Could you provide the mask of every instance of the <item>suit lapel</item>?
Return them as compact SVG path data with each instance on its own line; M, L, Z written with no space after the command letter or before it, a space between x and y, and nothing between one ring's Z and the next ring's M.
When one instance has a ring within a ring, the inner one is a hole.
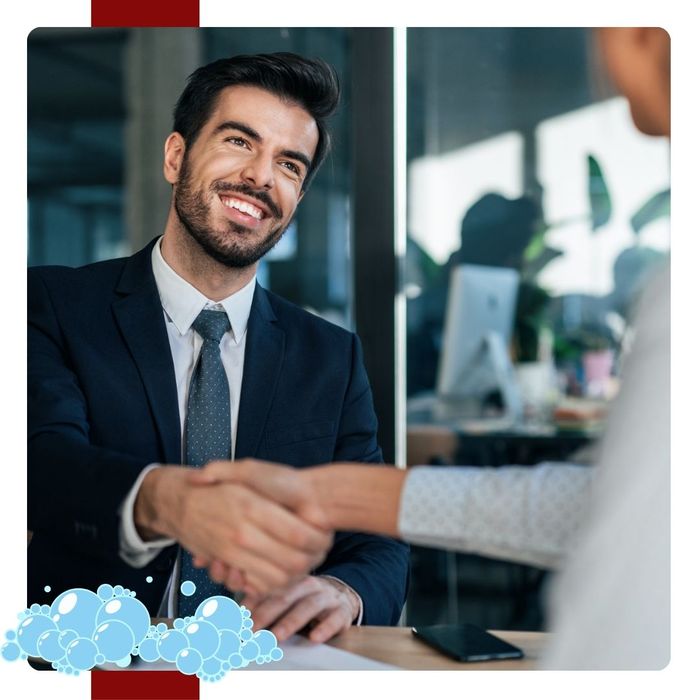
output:
M248 324L236 443L235 457L239 459L256 455L269 410L272 404L284 358L285 344L285 333L279 326L265 290L257 284Z
M166 463L181 463L180 424L176 383L172 357L163 316L163 312L151 267L152 242L148 247L128 259L116 291L119 297L113 304L113 314L140 374L152 410Z

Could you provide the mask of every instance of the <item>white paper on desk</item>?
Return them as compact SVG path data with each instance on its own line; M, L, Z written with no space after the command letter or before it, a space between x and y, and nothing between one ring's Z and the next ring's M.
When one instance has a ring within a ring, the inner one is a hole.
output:
M299 635L295 635L280 645L284 652L284 657L279 661L260 665L252 664L244 668L231 671L230 673L236 673L240 671L301 670L398 670L398 667L380 662L323 644L316 644ZM178 669L174 664L160 659L154 662L145 663L138 659L134 659L134 663L127 668L123 669L114 664L105 664L99 667L102 670L117 671L122 670L144 670L159 671L168 670L173 671Z
M280 645L284 652L283 660L274 663L259 665L254 664L240 670L253 670L257 671L276 670L399 670L396 666L383 663L324 644L313 643L299 635L295 635Z

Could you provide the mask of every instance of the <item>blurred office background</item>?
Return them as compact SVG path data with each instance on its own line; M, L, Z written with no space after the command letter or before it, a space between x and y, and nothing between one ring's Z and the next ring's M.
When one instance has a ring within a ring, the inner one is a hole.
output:
M591 30L571 28L408 29L407 251L403 277L407 308L407 372L409 460L482 465L533 464L543 460L570 460L585 467L595 459L595 442L603 428L607 406L619 388L622 357L632 335L633 308L639 292L669 254L669 144L664 140L641 136L632 123L625 100L617 95L602 72ZM525 411L518 428L497 427L503 397L480 396L478 420L440 420L436 400L450 273L460 264L505 267L519 272L519 287L509 348ZM534 568L414 547L414 579L408 615L415 622L436 621L474 621L487 627L537 629L546 624L540 600L549 574ZM432 595L434 606L423 604Z
M648 275L669 253L669 162L668 144L638 135L623 103L602 77L588 29L411 29L407 38L407 237L405 258L395 257L393 157L393 141L394 49L392 29L293 28L207 29L38 29L28 38L28 264L81 264L135 252L162 231L171 191L162 177L162 144L171 127L172 109L187 76L200 64L231 54L288 51L322 57L337 68L344 91L341 108L333 121L334 147L282 242L261 265L259 279L264 286L360 334L380 420L380 441L388 462L397 455L395 381L400 346L406 349L409 441L408 460L484 464L531 463L543 458L590 460L606 402L614 395L633 301ZM532 382L528 417L539 430L526 435L498 432L477 434L432 420L450 270L462 263L510 267L520 273L520 290L510 351L520 377L552 377L551 383ZM539 598L548 573L508 563L414 547L412 586L406 613L408 624L465 620L493 628L538 629L544 624ZM395 333L395 293L406 293L406 332Z

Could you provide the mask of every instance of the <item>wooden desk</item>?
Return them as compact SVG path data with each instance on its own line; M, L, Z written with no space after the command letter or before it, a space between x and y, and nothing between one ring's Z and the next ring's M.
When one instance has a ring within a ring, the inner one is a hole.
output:
M328 643L331 646L362 656L410 670L531 670L535 668L545 646L548 635L540 632L494 631L493 634L521 648L525 654L525 659L468 663L454 661L434 650L423 642L415 638L409 627L367 627L352 627Z

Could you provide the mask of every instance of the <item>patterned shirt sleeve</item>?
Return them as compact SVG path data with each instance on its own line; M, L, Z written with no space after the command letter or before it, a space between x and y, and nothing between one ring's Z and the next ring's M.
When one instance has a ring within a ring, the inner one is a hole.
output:
M415 467L409 470L402 493L399 517L399 532L406 541L416 544L466 552L548 568L558 568L567 553L587 511L594 469L565 463L543 463L535 467L510 467L488 468L464 467Z

